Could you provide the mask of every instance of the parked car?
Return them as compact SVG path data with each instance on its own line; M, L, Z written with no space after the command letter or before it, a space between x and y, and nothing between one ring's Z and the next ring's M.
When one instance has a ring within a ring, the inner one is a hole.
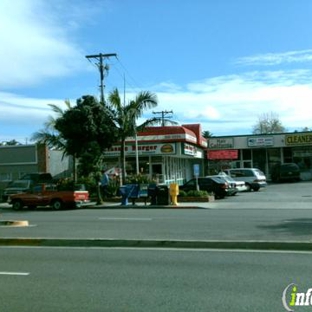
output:
M73 208L85 206L92 204L89 199L89 192L83 189L81 190L69 190L59 191L56 185L52 184L36 184L31 191L19 194L11 195L8 200L14 210L19 210L26 206L30 208L34 209L38 206L50 206L54 209L57 210L61 209L65 207L71 207Z
M215 178L220 180L229 185L229 189L228 194L229 196L233 196L237 194L238 190L236 187L236 184L234 180L229 177L229 179L225 178L227 177L223 175L213 175L209 176L205 176L208 178Z
M41 183L52 183L53 179L52 175L49 173L29 173L24 175L19 179L22 180L29 180L33 181L34 184Z
M30 191L34 184L33 183L31 180L16 180L12 182L4 189L4 191L2 197L3 202L7 201L10 196L15 194L24 193Z
M223 172L222 171L219 175L223 177L229 184L231 184L236 188L238 192L241 192L248 191L248 189L249 189L244 181L234 180L234 179Z
M51 183L53 182L53 178L51 174L49 173L30 173L23 175L20 179L10 182L4 190L3 192L2 199L3 201L7 201L10 195L16 194L23 193L30 191L36 184L41 183Z
M300 170L299 166L295 163L285 163L283 164L278 164L273 167L271 171L271 178L273 182L277 182L289 180L298 181L300 180Z
M194 178L188 181L183 185L178 188L186 192L193 190L196 190L197 185L197 181L198 181L198 185L200 190L203 190L208 192L209 193L214 193L215 197L218 198L223 198L226 196L231 195L234 193L232 192L237 192L235 188L234 190L222 177L201 177L197 179Z
M249 190L259 191L259 189L264 187L267 185L266 178L266 177L262 171L256 168L236 168L234 169L226 169L222 171L226 173L226 174L230 176L235 180L239 181L243 181L247 184L246 185Z

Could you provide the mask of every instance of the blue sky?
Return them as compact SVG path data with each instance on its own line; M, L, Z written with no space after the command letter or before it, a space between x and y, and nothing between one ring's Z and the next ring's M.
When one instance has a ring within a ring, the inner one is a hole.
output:
M80 96L87 94L99 96L99 73L94 61L89 62L85 55L104 53L116 53L118 57L105 60L110 69L105 78L105 95L117 87L122 94L125 85L127 99L131 99L140 91L150 91L157 94L159 103L154 111L173 110L173 119L181 123L201 123L203 129L218 135L250 134L254 125L261 115L275 112L288 131L301 130L305 127L312 128L312 37L311 33L312 17L312 0L121 0L55 0L51 1L37 0L0 0L0 141L17 140L23 143L28 142L32 134L41 129L51 112L47 104L51 103L62 106L65 99L69 99L73 105ZM147 111L143 118L151 117L153 111Z

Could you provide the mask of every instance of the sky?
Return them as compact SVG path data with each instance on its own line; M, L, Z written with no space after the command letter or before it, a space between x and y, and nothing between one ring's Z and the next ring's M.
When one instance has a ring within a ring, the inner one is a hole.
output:
M85 95L100 96L100 76L97 59L88 59L85 55L116 54L103 60L109 69L104 78L104 97L115 88L125 95L126 101L133 99L140 91L149 91L157 94L158 106L151 110L147 110L139 122L156 115L152 112L172 111L171 118L180 124L201 123L203 131L208 131L215 136L251 134L254 126L264 114L275 113L287 131L301 131L305 127L312 129L312 0L74 0L0 0L0 142L14 140L23 144L31 142L32 134L44 128L44 124L53 113L48 104L54 104L65 108L64 101L68 99L74 106L77 99Z

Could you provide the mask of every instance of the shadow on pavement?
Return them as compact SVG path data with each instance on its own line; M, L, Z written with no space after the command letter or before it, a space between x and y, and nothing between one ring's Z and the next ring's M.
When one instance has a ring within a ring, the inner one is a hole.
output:
M263 229L270 230L275 233L280 233L282 232L290 234L299 236L304 235L312 235L312 218L300 218L298 219L291 219L285 220L282 222L278 224L272 225L264 225L258 226L258 228Z

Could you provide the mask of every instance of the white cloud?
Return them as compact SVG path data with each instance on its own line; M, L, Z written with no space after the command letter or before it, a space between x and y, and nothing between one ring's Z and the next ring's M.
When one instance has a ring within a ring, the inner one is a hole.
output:
M258 121L258 117L264 113L273 112L277 113L283 125L290 131L300 130L304 127L312 127L311 117L312 113L312 83L309 78L312 72L304 71L255 72L236 75L223 76L190 83L186 86L170 88L162 84L163 91L156 92L159 100L159 106L153 111L173 110L173 119L181 124L186 123L201 123L203 130L208 130L215 135L250 134L252 130L252 126ZM47 104L51 103L62 106L65 99L39 99L23 97L10 93L2 92L0 104L1 109L0 122L1 126L0 141L8 140L9 130L5 133L6 129L17 129L21 124L28 132L21 132L22 137L29 137L33 133L41 129L48 116L52 113ZM154 116L151 109L143 116L147 118ZM133 98L136 94L126 94L129 99ZM11 139L22 139L14 135ZM70 101L75 104L75 99ZM160 86L154 89L160 90Z
M235 61L235 64L240 65L244 65L248 66L253 65L259 65L268 66L284 64L298 63L307 62L312 62L312 49L296 51L290 51L283 53L272 53L260 54L252 56L242 57Z
M265 72L254 72L235 75L223 76L191 83L185 88L183 92L176 92L172 93L164 92L158 93L159 99L159 105L158 110L173 109L176 119L188 122L198 122L202 124L204 130L208 130L216 135L245 134L251 133L252 127L257 121L259 116L264 113L273 111L277 113L281 121L286 128L292 130L296 129L301 130L304 126L311 127L312 123L311 119L312 113L312 82L311 80L312 72L305 70L291 71Z
M0 141L12 139L20 140L41 129L51 111L46 104L51 103L61 105L65 99L34 98L15 94L17 88L38 84L44 79L75 74L80 70L85 70L89 65L75 38L75 32L85 20L90 22L93 15L101 11L100 7L105 1L93 0L93 5L88 7L89 1L81 1L55 0L51 1L33 0L0 0L0 66L1 70L0 83ZM257 122L258 116L266 112L276 112L286 129L301 129L306 126L312 128L312 71L305 69L294 70L256 71L214 77L199 81L193 81L185 86L166 81L150 89L157 94L159 101L157 111L166 110L174 110L174 119L182 123L201 123L203 130L208 130L217 135L244 134L251 133L253 124ZM305 50L273 54L271 53L241 58L235 63L241 65L267 65L296 64L312 61L312 50ZM136 94L128 94L129 98L133 98ZM153 115L151 111L145 115ZM3 92L8 89L12 92Z
M11 87L32 85L39 82L43 79L50 77L55 77L66 76L86 67L86 63L84 59L83 54L78 45L70 37L73 27L69 20L67 23L60 23L59 16L68 17L68 11L64 11L62 15L57 14L59 1L53 1L54 6L45 1L33 0L19 0L15 1L7 0L0 0L0 42L1 46L0 53L0 65L1 69L0 84L2 89Z
M49 115L53 115L51 108L47 105L50 103L55 104L61 107L65 108L64 100L56 99L43 99L30 98L4 92L0 92L0 106L1 110L0 119L0 141L9 141L14 139L24 143L25 138L29 140L33 133L43 128L44 126L44 122L47 121Z

